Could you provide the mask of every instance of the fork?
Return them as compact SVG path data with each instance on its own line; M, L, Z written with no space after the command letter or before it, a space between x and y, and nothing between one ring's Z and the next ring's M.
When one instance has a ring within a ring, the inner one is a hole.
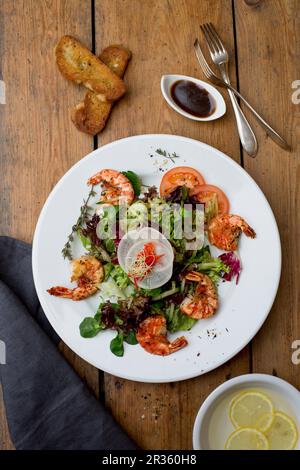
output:
M285 150L291 151L291 147L260 115L250 104L233 86L217 76L215 74L210 67L207 62L202 52L198 39L196 39L194 43L195 52L198 60L203 72L207 79L218 86L225 88L231 91L239 98L243 101L246 106L250 109L256 119L270 137L275 142Z
M230 84L230 81L228 71L228 66L229 58L228 53L211 23L207 23L200 26L201 30L204 35L211 57L214 63L218 68L223 79L226 83ZM258 148L257 140L251 127L239 105L235 96L232 91L228 89L228 91L231 101L236 120L239 135L242 146L247 153L252 157L256 155Z

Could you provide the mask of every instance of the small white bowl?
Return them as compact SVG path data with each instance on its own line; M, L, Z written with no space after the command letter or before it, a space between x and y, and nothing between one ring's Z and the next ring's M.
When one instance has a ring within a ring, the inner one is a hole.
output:
M300 434L300 393L297 389L287 382L277 377L264 374L246 374L234 378L224 383L215 389L206 399L200 408L195 421L193 431L193 448L196 450L222 450L229 435L234 429L229 418L229 405L234 395L245 389L257 389L266 393L272 400L275 406L278 411L283 411L294 419L298 429L298 437ZM300 449L299 439L295 449Z
M224 100L222 96L218 90L208 83L195 78L183 75L170 74L168 75L163 75L161 79L161 89L163 96L168 104L177 112L183 116L196 121L210 121L215 120L221 117L225 114L226 110L226 105ZM191 114L185 111L176 104L173 99L171 95L171 88L173 84L180 80L187 80L192 82L206 89L213 97L216 103L216 109L212 114L207 117L198 117Z

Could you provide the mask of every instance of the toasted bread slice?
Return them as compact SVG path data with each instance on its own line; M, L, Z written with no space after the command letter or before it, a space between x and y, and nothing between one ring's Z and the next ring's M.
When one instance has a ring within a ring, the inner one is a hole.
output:
M120 98L125 92L125 85L122 79L98 58L76 39L70 36L63 36L57 45L55 51L56 57L56 61L60 71L64 77L81 85L81 83L89 89L98 94L99 98L105 101L114 101Z
M110 114L113 105L112 102L106 101L101 101L94 92L88 91L85 96L84 101L80 103L74 107L71 113L71 118L77 129L81 131L94 136L100 132L104 128Z
M121 78L123 78L125 72L128 64L131 58L131 53L128 49L121 45L111 45L103 50L99 57L102 62L106 65Z
M105 126L111 111L113 103L111 102L99 100L96 93L88 91L83 102L79 103L72 111L71 116L73 122L80 131L93 135L95 135L102 131ZM104 63L120 77L123 77L132 53L121 45L112 45L103 50L99 57Z

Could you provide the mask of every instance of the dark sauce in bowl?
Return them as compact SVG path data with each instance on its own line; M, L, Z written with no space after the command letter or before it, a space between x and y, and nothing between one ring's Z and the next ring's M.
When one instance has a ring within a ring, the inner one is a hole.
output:
M196 117L204 118L209 116L213 114L216 109L216 105L215 100L213 97L206 89L191 81L185 80L178 80L171 86L170 93L173 100L181 109L190 114Z

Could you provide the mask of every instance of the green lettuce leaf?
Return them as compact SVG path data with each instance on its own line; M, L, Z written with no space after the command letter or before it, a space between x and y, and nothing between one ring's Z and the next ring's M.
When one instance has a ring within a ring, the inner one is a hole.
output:
M91 338L97 335L103 328L99 323L99 321L93 317L87 317L85 318L84 318L79 327L81 336L85 338Z
M194 325L198 321L181 312L179 306L172 304L163 312L167 320L167 329L171 332L176 332L182 330L190 330Z
M114 337L110 344L110 349L113 354L119 357L121 357L124 355L123 334L124 333L118 332L115 338Z

